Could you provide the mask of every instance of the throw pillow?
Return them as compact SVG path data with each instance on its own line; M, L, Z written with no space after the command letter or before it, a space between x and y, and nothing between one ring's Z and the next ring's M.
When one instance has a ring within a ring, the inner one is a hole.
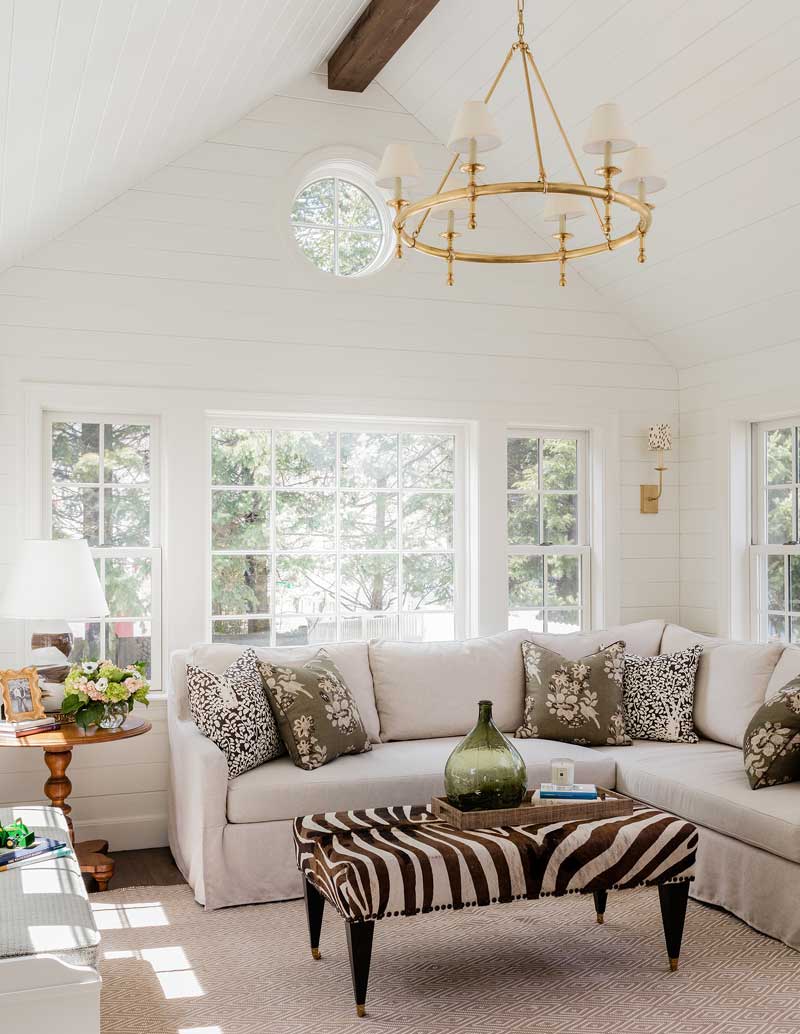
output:
M302 664L278 666L262 660L259 665L265 688L280 728L281 734L294 764L303 769L314 770L342 755L371 751L371 744L353 695L337 667L324 650L320 650L316 657Z
M783 783L800 781L800 676L790 682L761 706L750 722L744 737L744 765L752 790Z
M626 732L623 709L623 690L624 642L618 641L599 651L576 660L569 660L557 653L527 640L522 645L526 682L525 710L523 724L517 729L516 736L524 738L542 738L586 745L628 745L631 741Z
M255 652L248 647L220 676L191 664L187 665L187 688L191 714L200 731L223 751L227 761L229 778L233 778L284 754L285 750L266 696Z
M697 645L674 653L651 656L626 655L624 662L624 707L626 732L634 739L692 743L698 742L693 723L693 709L695 680L702 647Z

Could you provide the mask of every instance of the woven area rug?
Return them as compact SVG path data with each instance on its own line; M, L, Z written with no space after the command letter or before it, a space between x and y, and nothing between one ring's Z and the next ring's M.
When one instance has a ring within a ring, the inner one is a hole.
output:
M326 912L319 962L310 957L302 901L203 911L186 886L126 889L91 896L102 933L103 1034L365 1034L370 1030L400 1034L511 1034L798 1034L800 955L723 912L690 901L679 972L670 974L662 937L657 894L653 889L609 895L605 926L595 923L592 899L575 896L378 922L376 926L366 1019L355 1017L343 922Z

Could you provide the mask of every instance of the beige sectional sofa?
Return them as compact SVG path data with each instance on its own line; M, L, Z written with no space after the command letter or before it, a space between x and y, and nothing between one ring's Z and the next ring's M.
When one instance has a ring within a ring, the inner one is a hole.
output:
M696 683L695 722L701 741L695 745L637 741L632 746L591 748L533 739L514 740L527 763L529 784L548 778L551 757L569 755L576 761L576 779L610 787L694 821L701 829L697 879L691 892L697 899L723 906L760 930L800 950L800 782L751 791L743 769L741 746L746 726L759 704L800 672L800 648L771 644L733 643L659 621L647 621L596 632L559 636L511 632L455 644L347 643L326 645L355 694L374 747L369 753L345 757L312 772L299 769L285 756L229 781L224 754L201 734L190 717L185 678L187 661L221 673L241 650L228 644L203 644L172 655L169 704L171 752L170 841L174 856L199 901L209 908L298 897L303 890L292 853L291 820L299 814L427 801L443 790L443 766L454 745L473 723L479 698L493 698L499 726L509 735L521 722L525 694L520 642L528 637L573 659L622 638L631 654L671 653L695 642L704 646ZM317 646L255 651L266 659L303 660L315 655Z

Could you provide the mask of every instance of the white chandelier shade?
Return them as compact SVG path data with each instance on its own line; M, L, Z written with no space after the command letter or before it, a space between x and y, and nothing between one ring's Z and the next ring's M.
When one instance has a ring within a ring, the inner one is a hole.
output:
M377 172L375 182L378 187L387 188L393 188L396 180L400 179L409 184L413 184L421 178L421 170L410 146L404 143L390 143L385 148L381 162Z
M447 147L453 154L469 153L471 141L475 141L475 153L487 152L501 145L502 139L487 105L482 101L467 101L462 106L455 119Z
M583 217L586 213L582 199L574 195L560 194L547 192L542 218L547 222L558 222L561 217L570 220Z
M608 146L611 153L622 152L634 148L636 144L625 122L620 106L612 102L599 105L594 110L583 146L585 152L591 154L604 154Z
M652 194L665 188L667 183L658 166L657 160L651 148L640 146L631 150L626 154L622 167L621 180L618 187L623 191L636 194L641 186L646 194Z

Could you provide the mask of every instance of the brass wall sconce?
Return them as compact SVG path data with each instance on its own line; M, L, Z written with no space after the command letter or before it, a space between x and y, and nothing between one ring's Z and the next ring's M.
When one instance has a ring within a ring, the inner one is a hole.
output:
M645 514L654 514L659 512L658 502L663 492L663 475L667 468L664 463L664 453L672 449L672 430L670 424L658 424L650 427L648 433L648 447L650 451L658 453L658 463L655 468L659 476L658 484L640 484L640 513Z

